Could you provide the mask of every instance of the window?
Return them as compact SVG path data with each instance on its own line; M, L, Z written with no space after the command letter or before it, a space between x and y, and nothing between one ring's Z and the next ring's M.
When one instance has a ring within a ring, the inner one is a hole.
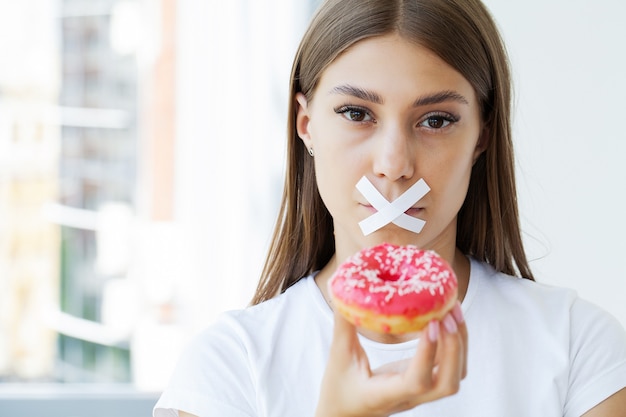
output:
M0 408L26 414L45 408L51 415L64 415L69 403L78 414L81 402L106 413L108 403L132 411L131 402L148 411L165 383L184 342L222 310L246 305L254 288L274 220L282 183L284 132L288 76L296 45L316 2L276 0L269 3L244 0L223 3L126 0L30 0L0 5L0 60L14 64L0 67L0 330ZM245 101L257 110L250 122L256 126L253 138L243 127L233 106ZM245 263L240 260L242 246L247 248Z

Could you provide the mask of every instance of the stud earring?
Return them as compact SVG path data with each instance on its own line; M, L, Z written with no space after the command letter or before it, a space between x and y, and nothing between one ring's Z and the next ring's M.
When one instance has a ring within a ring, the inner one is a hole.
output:
M311 146L308 150L309 155L312 157L314 156L314 152L312 147Z

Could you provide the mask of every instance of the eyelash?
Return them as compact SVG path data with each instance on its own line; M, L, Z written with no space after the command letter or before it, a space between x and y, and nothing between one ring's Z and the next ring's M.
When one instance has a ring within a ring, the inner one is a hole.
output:
M363 114L364 116L369 117L373 120L374 119L370 111L365 108L357 106L345 105L334 109L335 113L342 115L346 120L357 123L366 123L372 120L354 120L348 117L348 113L353 112L358 112Z
M449 113L441 112L433 112L426 115L418 124L418 126L433 130L439 130L444 129L454 123L458 122L460 119L460 117L453 115ZM423 126L423 124L434 119L441 120L445 123L445 126L437 127L427 126Z
M443 129L460 120L460 117L446 112L431 112L424 117L418 122L417 126L426 128L435 131ZM359 106L345 105L334 109L335 113L342 115L347 121L358 123L367 123L375 120L369 110ZM440 127L424 126L423 124L434 120L432 119L442 120L445 125ZM354 120L347 115L351 112L362 114L364 118L368 117L372 120Z

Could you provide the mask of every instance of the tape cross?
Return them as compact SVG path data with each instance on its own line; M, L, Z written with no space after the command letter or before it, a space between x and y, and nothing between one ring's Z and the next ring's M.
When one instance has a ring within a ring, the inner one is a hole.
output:
M377 211L377 212L358 223L364 235L368 235L392 222L400 227L415 233L420 233L426 221L407 215L405 212L430 191L430 188L423 179L419 180L408 189L400 196L392 202L389 202L374 186L364 175L356 185L357 189Z

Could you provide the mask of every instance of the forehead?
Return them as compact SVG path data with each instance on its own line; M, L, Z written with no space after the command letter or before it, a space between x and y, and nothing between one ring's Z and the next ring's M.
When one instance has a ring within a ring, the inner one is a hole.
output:
M326 94L339 85L347 84L375 90L380 94L396 97L407 95L413 100L415 94L429 93L446 90L457 91L475 103L476 96L473 88L467 79L430 49L406 39L396 34L392 34L361 40L344 51L328 65L321 75L316 94Z

